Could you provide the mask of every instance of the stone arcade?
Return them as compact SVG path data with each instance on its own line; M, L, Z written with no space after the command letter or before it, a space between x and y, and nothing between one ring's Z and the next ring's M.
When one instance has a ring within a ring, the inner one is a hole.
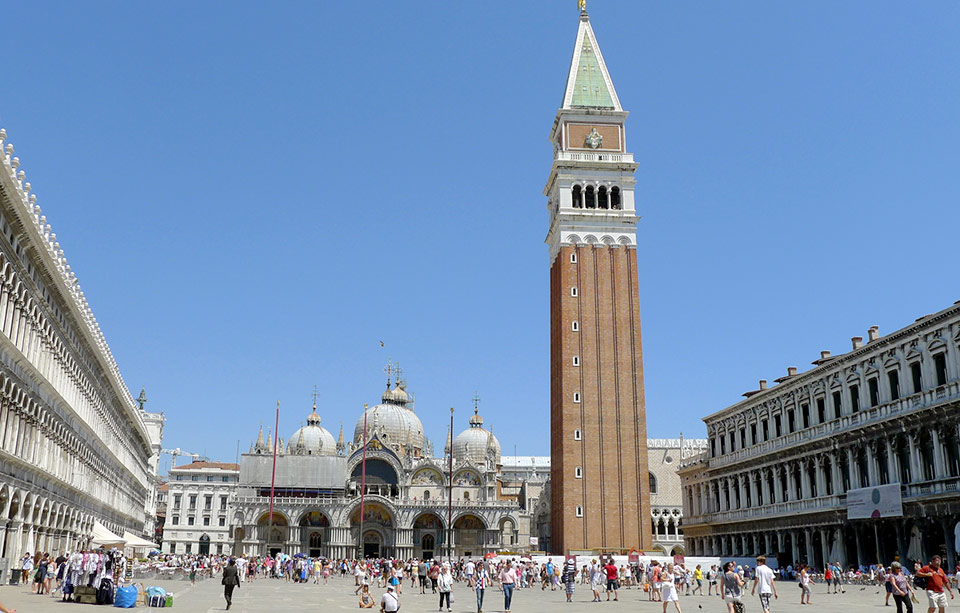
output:
M745 393L745 400L705 418L710 448L681 466L687 554L731 556L778 555L781 565L803 560L820 569L826 559L846 565L888 563L898 555L902 561L924 559L936 553L946 556L950 570L956 565L960 516L960 302L883 337L875 326L868 331L868 343L854 336L850 352L835 356L824 350L809 371L800 373L793 367L769 389L762 380L759 389ZM903 517L847 520L847 491L890 484L900 485Z
M0 554L11 566L24 552L63 551L88 544L96 522L121 535L125 531L153 537L156 475L164 415L149 413L131 395L76 278L40 207L11 144L4 145L7 133L0 129Z

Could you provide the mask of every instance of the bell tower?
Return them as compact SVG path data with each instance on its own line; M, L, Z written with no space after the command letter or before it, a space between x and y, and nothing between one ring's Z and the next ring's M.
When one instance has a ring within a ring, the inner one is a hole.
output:
M581 6L577 36L561 108L557 112L550 135L554 156L544 193L548 199L549 229L546 237L550 258L551 362L551 550L558 554L595 549L626 552L651 548L649 492L636 244L637 217L634 194L636 164L626 147L625 122L628 114L621 106L585 9Z

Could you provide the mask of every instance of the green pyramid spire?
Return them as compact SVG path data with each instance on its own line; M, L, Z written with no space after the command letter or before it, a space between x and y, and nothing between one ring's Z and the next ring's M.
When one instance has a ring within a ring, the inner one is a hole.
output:
M580 18L576 44L571 63L562 108L590 108L622 110L587 14L583 11Z

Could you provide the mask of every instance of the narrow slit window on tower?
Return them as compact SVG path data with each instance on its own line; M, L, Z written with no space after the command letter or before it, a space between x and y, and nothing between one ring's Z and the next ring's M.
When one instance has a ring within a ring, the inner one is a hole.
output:
M609 204L607 188L605 186L601 186L598 191L598 208L603 209L609 209Z
M580 365L580 361L579 356L573 356L572 361L574 367L578 367Z
M577 441L581 441L582 439L582 434L580 429L575 429L574 432L574 440Z
M611 189L610 194L610 201L611 209L615 210L619 210L621 207L621 196L619 187L616 186Z
M582 187L579 185L574 185L572 189L572 204L573 208L582 208L583 204L582 195Z
M577 287L573 286L575 287L571 287L571 295L572 297L576 297L578 296L578 292Z
M583 475L582 474L582 468L578 465L575 469L575 478L577 479L581 479Z
M577 332L579 331L579 326L578 321L574 320L572 323L572 331Z
M573 263L577 263L577 254L575 253L571 253L570 256L570 262Z
M586 188L585 199L585 207L589 209L596 209L596 196L595 191L593 186L589 186Z
M576 510L576 517L578 517L582 518L583 516L583 507L579 505L577 505Z
M576 403L580 403L580 394L579 392L575 392L573 395L573 402Z

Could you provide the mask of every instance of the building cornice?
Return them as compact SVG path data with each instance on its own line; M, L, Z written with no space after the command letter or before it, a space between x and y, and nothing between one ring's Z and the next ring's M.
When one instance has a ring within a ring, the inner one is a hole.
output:
M933 314L922 317L909 325L877 339L849 352L831 357L828 361L802 373L790 377L781 383L753 394L749 397L703 418L704 423L708 425L713 422L729 417L741 411L802 388L804 385L823 378L829 373L840 370L845 366L858 361L871 354L880 352L897 344L906 338L918 334L926 328L960 315L960 300L949 307Z
M6 143L6 132L0 128L0 189L12 205L10 209L36 255L73 318L78 322L78 329L100 363L110 382L110 386L125 410L127 419L142 438L148 452L150 445L150 437L130 391L124 382L115 359L80 286L79 281L69 265L61 247L38 205L30 183L25 181L25 172L19 169L19 158L13 157L14 149L12 144Z

